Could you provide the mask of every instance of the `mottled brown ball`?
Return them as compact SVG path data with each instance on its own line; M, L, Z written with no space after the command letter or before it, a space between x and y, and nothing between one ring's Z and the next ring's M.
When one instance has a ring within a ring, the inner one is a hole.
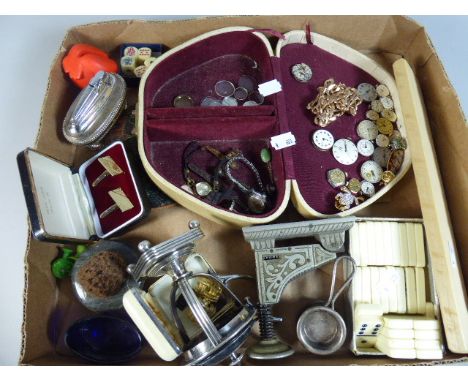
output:
M86 292L98 297L108 297L114 295L119 292L126 280L126 261L122 256L116 253L104 251L97 254L90 258L82 267L78 273L78 280Z

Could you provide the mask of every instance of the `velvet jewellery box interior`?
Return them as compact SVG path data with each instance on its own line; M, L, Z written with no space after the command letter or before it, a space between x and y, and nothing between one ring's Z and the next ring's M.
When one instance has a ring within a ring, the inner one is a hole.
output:
M422 219L365 217L365 209L398 184L412 164L399 92L394 76L370 58L336 40L304 29L281 34L273 30L230 27L212 31L169 49L160 40L148 45L132 40L120 46L118 57L98 47L79 43L70 47L62 61L62 71L74 92L59 135L71 145L80 146L83 158L75 168L30 148L17 156L34 239L57 243L57 255L49 267L59 286L61 313L49 321L56 354L78 356L85 363L112 364L144 359L149 363L202 365L281 364L291 358L298 364L308 358L333 359L338 353L358 357L390 358L425 362L443 358L446 347ZM154 207L162 210L158 219L167 219L167 231L176 220L180 225L167 240L146 241L145 232L157 237L147 212ZM225 246L239 249L239 259L223 259ZM126 241L122 234L140 226L138 241ZM228 226L232 236L217 234L218 227ZM216 257L203 254L216 250ZM204 227L211 233L204 238Z

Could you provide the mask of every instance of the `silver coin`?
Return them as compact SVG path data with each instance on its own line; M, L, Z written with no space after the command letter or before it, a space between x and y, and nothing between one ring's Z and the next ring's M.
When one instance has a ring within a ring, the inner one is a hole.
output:
M208 96L203 99L200 105L200 106L205 107L216 106L220 106L222 105L221 101L215 98Z
M180 95L176 97L175 98L173 102L173 106L177 108L193 107L194 105L193 99L190 96L186 95Z
M229 81L225 80L220 80L222 81L218 81L215 85L215 92L218 96L223 97L228 97L233 95L235 90L235 87L233 83Z
M247 75L241 75L238 81L238 86L244 88L248 91L249 94L253 92L256 89L257 83L253 78Z
M247 98L249 93L247 89L239 86L239 87L235 89L234 95L235 99L242 101L246 99Z
M259 104L254 101L247 101L243 103L243 106L259 106Z
M238 104L237 100L233 97L225 97L222 101L222 106L238 106Z

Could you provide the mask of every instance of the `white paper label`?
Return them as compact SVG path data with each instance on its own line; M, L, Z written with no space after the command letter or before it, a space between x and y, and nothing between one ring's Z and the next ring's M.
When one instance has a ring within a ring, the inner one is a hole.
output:
M269 81L258 85L259 93L260 91L261 95L265 97L279 92L283 90L281 84L278 80L274 79L274 80Z
M270 141L271 145L275 150L279 150L288 147L292 146L296 144L296 139L294 135L290 132L288 132L275 136L271 137Z

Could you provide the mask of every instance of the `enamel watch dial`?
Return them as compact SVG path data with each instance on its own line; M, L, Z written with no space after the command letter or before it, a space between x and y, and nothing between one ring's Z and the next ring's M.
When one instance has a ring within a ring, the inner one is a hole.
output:
M358 152L357 148L353 142L347 139L339 139L334 143L333 148L333 155L336 160L340 163L345 165L349 165L354 164L358 157Z
M312 70L307 64L303 63L300 63L295 65L291 68L291 72L295 79L300 82L304 83L309 81L312 77Z
M392 109L394 105L392 99L389 97L381 97L380 100L382 104L385 109Z
M367 157L372 155L374 151L374 146L371 141L370 141L366 139L362 139L357 142L357 147L359 154L360 154Z
M371 109L376 112L379 113L381 113L384 109L383 105L382 105L381 101L376 99L371 102Z
M362 164L360 172L361 172L361 177L365 180L371 183L377 183L381 181L383 171L379 164L374 161L369 160L371 161L367 161Z
M332 134L327 130L323 129L318 129L320 130L315 131L312 136L312 142L314 146L321 150L328 150L332 148L334 143L334 138Z
M358 85L357 90L359 96L362 100L366 102L370 102L376 99L377 95L376 88L372 85L368 83L360 83L362 84Z
M363 194L369 197L373 196L375 193L375 188L373 184L367 181L363 181L361 184L361 190Z
M368 120L363 120L358 124L357 129L357 133L359 137L365 139L369 140L373 140L377 137L378 133L378 129L376 124L372 121Z

